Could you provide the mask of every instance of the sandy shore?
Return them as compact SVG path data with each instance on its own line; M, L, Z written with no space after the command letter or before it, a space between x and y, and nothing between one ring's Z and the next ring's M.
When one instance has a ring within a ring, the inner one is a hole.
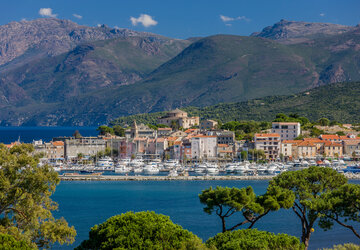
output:
M208 180L270 180L275 176L178 176L174 177L166 176L130 176L108 175L93 176L91 175L73 175L71 176L60 176L60 179L64 181L174 181L178 180L182 181L187 180L185 181ZM345 176L349 179L356 179L360 180L360 174L354 175L356 174L346 174Z

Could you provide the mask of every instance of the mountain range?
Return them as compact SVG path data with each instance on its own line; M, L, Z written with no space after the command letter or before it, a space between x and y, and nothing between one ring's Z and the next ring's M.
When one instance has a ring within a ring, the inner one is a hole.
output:
M196 106L201 107L221 103L244 101L268 96L294 94L331 83L360 80L360 26L353 27L334 24L310 23L283 20L250 36L220 35L182 40L169 38L154 34L115 28L105 26L93 27L82 26L67 20L44 18L31 21L14 22L0 27L0 125L5 126L55 125L63 126L104 124L120 116L173 109L177 107Z

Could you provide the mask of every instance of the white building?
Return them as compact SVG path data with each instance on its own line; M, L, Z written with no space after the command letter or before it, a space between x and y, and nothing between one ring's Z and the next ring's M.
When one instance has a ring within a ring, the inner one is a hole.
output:
M191 140L191 154L193 159L212 159L216 158L217 154L217 138L216 136L212 136L198 135L199 136L192 137Z
M273 134L255 134L254 138L255 148L255 149L264 151L266 156L266 159L276 159L279 157L280 149L280 143L281 145L280 139L280 135L276 133L271 133Z
M301 127L299 122L273 122L271 131L272 133L276 133L280 135L280 139L283 140L292 140L299 136L301 133Z

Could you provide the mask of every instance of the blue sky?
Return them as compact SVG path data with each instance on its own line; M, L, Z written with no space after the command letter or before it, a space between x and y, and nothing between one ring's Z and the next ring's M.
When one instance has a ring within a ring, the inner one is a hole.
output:
M225 34L248 35L265 27L273 24L281 19L312 22L327 22L353 26L360 23L360 0L254 0L184 0L178 1L166 0L57 0L1 0L0 19L0 25L15 21L19 21L23 19L30 20L47 16L55 16L61 19L69 19L83 25L94 26L102 23L112 27L128 28L139 31L146 31L176 38L185 38L197 36L206 36L216 34Z

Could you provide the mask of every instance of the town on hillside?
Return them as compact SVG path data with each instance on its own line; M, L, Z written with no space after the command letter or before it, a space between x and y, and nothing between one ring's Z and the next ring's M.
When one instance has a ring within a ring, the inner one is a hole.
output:
M235 131L222 129L217 120L200 120L200 117L188 117L187 113L179 109L174 109L158 119L158 127L139 124L135 121L127 128L115 135L113 129L106 126L99 127L99 137L83 137L78 133L71 137L58 137L49 142L37 141L33 142L36 154L42 154L45 162L51 164L58 169L69 163L73 164L94 166L103 170L113 170L116 165L124 168L118 172L134 171L126 167L127 165L136 166L151 162L171 162L176 165L201 164L214 164L218 166L224 166L228 163L235 162L244 162L271 163L280 162L293 164L292 167L306 167L310 165L346 165L344 161L357 161L360 157L360 138L354 133L322 134L311 137L306 137L307 131L303 131L299 121L275 121L271 123L271 127L262 129L249 138L238 139ZM344 124L341 126L351 128L351 124ZM12 142L8 147L17 144Z

